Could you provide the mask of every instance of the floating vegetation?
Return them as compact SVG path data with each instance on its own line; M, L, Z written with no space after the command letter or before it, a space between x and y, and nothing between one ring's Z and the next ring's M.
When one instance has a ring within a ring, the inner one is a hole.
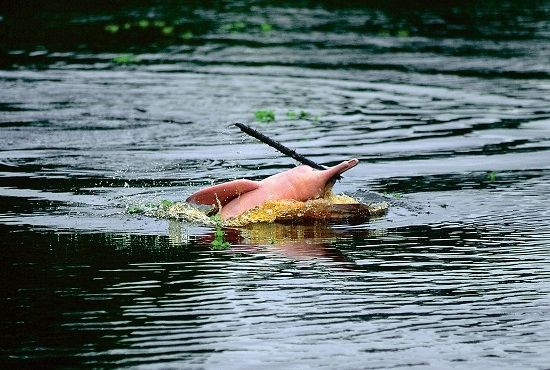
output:
M131 214L142 214L153 217L179 220L216 227L214 247L221 249L229 248L229 243L225 244L225 237L222 227L230 226L239 227L251 224L283 222L302 223L321 222L328 223L346 220L363 220L373 217L379 217L386 213L389 206L387 202L379 202L364 204L349 196L335 194L329 191L324 198L309 200L305 202L290 200L275 200L269 201L244 213L237 217L224 221L220 218L219 213L214 216L208 217L216 208L209 206L198 206L183 202L175 202L168 200L163 200L158 203L149 203L129 206L126 211Z
M407 30L398 30L396 34L397 37L409 37L409 31Z
M355 199L346 195L337 195L330 192L324 198L309 200L305 202L290 200L279 200L267 201L260 206L252 209L235 218L230 219L225 222L225 226L230 226L239 227L251 224L258 223L290 222L294 223L300 221L308 223L315 222L340 222L345 219L367 219L371 217L379 217L386 213L389 206L387 202L375 203L366 205L361 203Z
M184 40L189 40L193 38L193 33L191 31L187 31L183 33L179 36Z
M232 23L224 25L221 28L222 31L227 32L242 32L247 28L247 24L245 22L241 21L237 21Z
M235 218L229 220L225 223L232 226L242 226L253 223L272 223L283 218L286 219L297 219L303 216L306 211L315 211L323 209L330 204L359 204L359 202L353 198L345 195L336 195L331 192L324 198L311 200L303 202L292 200L275 200L267 201L263 204L248 211Z
M286 112L286 117L291 120L304 120L318 122L319 120L319 116L315 116L308 112L304 110L297 112L293 110ZM275 113L271 110L259 110L254 113L254 116L258 122L271 122L275 121Z
M176 202L169 200L164 199L166 200L160 200L160 207L166 209L170 208Z
M138 62L134 54L122 54L124 55L120 55L112 59L113 62L117 64L123 65L134 64Z
M287 118L291 120L307 120L317 122L319 121L319 116L315 115L311 115L309 112L302 110L298 113L294 111L288 111L286 114Z
M184 40L190 40L195 36L192 31L188 29L183 25L163 20L142 19L132 22L106 24L104 28L105 32L112 34L128 34L132 32L159 32L163 37L178 38ZM254 25L241 20L220 26L221 32L230 33L241 33L249 31L260 32L265 34L269 33L274 29L271 24L266 22Z
M275 121L275 114L273 111L269 110L259 110L255 112L255 119L260 122L267 123Z
M393 36L401 38L405 38L410 36L410 34L409 30L403 29L395 30L391 30L383 29L378 32L378 36L388 37Z
M109 24L104 27L104 30L109 33L111 33L113 34L118 32L120 28L119 25L113 24Z
M138 26L142 28L146 28L150 26L150 21L146 19L143 19L138 22Z
M492 171L490 172L488 172L487 176L487 180L492 183L493 182L495 182L497 178L496 173L497 172Z
M225 241L225 234L222 227L223 225L223 221L219 215L216 215L209 218L215 222L215 226L216 228L214 234L214 239L211 243L212 249L217 250L223 250L227 249L231 246L229 242Z
M263 23L260 25L260 29L262 33L268 33L272 31L273 30L273 26L271 24L267 23Z
M182 26L175 24L169 23L163 20L156 20L143 19L133 22L129 22L118 24L109 24L104 27L105 31L112 34L121 33L123 30L125 34L129 34L131 32L158 32L163 36L171 38L175 36L185 40L189 40L193 37L193 33L189 30L184 29Z
M171 35L174 31L174 27L172 26L166 26L162 28L162 32L163 34L169 36L167 35Z
M141 207L137 206L133 205L135 206L130 206L126 208L127 213L132 214L140 214L144 213L144 211Z

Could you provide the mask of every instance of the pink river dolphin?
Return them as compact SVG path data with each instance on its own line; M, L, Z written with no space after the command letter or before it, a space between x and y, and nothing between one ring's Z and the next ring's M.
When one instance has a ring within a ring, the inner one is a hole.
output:
M221 218L225 220L236 217L249 210L261 205L269 200L288 200L305 201L321 197L333 186L335 177L359 164L357 159L351 159L324 170L317 170L305 165L301 165L292 169L271 176L261 181L255 181L244 179L240 179L220 184L202 189L193 194L185 200L190 203L209 205L222 205Z

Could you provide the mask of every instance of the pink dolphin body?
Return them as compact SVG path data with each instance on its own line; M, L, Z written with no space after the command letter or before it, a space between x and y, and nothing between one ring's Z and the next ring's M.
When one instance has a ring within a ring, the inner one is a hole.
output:
M334 182L330 181L336 176L354 167L358 164L358 159L352 159L323 170L317 170L305 165L301 165L292 169L269 177L260 181L255 181L243 179L236 180L205 188L198 191L186 199L188 203L211 205L218 205L218 200L222 207L221 216L224 220L236 217L249 210L261 205L269 200L289 200L306 201L324 196L327 186L331 187Z

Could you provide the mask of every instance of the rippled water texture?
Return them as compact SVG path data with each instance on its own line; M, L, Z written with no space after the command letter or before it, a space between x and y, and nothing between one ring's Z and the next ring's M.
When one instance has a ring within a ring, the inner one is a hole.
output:
M0 3L0 323L0 367L145 367L202 369L409 368L549 369L550 356L550 4L546 1L428 2L424 1L318 2L46 1L10 2ZM292 167L294 162L239 132L233 122L245 122L326 166L357 156L360 162L333 189L365 202L373 197L391 203L387 216L358 224L258 225L224 230L229 249L212 249L216 227L149 217L132 210L184 199L202 186L242 177L259 179ZM254 122L257 110L273 110L275 122Z

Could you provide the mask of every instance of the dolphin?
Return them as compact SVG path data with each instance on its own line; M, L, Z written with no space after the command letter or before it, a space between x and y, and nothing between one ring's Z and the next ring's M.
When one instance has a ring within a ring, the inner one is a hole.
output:
M322 197L326 192L332 188L337 177L341 174L357 165L359 161L354 158L323 170L317 170L307 165L301 165L291 169L271 176L259 181L254 181L246 179L240 179L212 186L199 190L186 199L187 203L209 205L221 205L221 220L226 220L237 217L247 211L261 205L270 200L288 200L305 201Z

